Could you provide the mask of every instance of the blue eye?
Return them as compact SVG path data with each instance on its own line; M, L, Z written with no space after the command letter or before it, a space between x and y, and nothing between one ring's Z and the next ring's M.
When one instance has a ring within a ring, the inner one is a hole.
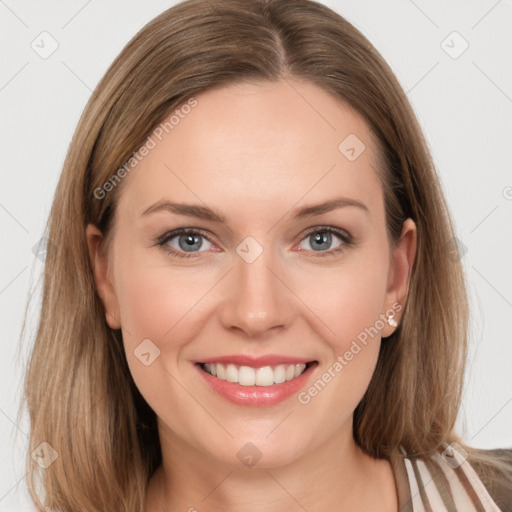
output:
M196 230L188 229L180 229L166 234L158 240L158 245L167 250L170 255L184 258L189 257L194 257L195 254L202 251L199 249L210 250L213 245L204 234Z
M178 242L179 248L187 252L194 252L200 249L203 245L203 239L202 235L194 234L190 233L188 234L180 235L176 237Z
M333 239L333 233L326 231L317 231L309 235L303 240L309 243L309 249L315 251L320 251L332 249L338 247L342 244L342 240L338 238L338 240ZM337 243L337 246L331 248L333 241Z
M181 258L189 258L198 257L201 252L206 252L211 250L216 247L203 232L199 230L191 228L182 228L166 233L157 239L156 243L171 256ZM335 256L354 243L352 237L346 232L337 228L326 226L318 226L313 228L302 238L299 246L300 250L304 250L316 257L331 256Z
M324 256L336 254L343 250L346 247L352 245L353 241L350 235L345 232L332 227L327 226L325 227L316 227L311 230L302 241L300 245L301 250L304 249L318 253L314 256ZM305 242L306 247L302 246Z

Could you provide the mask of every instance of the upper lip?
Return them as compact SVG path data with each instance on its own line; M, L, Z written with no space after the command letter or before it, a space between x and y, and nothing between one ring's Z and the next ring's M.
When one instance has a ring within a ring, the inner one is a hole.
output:
M207 358L196 362L199 363L220 363L229 364L229 363L241 366L246 366L256 368L267 366L273 366L281 364L306 364L314 360L304 358L270 354L261 356L254 356L242 355L229 355Z

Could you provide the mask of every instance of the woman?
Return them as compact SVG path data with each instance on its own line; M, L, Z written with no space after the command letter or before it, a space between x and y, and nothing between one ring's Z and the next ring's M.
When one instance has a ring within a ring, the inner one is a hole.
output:
M41 322L25 383L31 422L31 451L29 477L32 495L40 510L79 511L244 510L512 510L511 450L487 453L467 447L453 430L460 402L466 351L467 304L460 264L445 249L454 235L439 182L419 127L403 91L384 60L356 29L328 8L310 1L190 0L167 10L142 29L115 60L89 101L70 146L49 219L50 241L46 262ZM35 493L36 477L42 477L44 498Z

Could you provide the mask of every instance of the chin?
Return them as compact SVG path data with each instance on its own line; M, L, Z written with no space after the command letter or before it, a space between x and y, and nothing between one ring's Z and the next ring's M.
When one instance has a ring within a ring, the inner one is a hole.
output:
M274 469L283 467L296 461L303 456L307 451L307 445L304 434L297 433L297 436L289 435L287 431L278 436L276 431L269 434L268 430L263 433L242 435L230 440L221 447L222 449L214 453L210 452L210 455L224 464L237 468L254 469Z

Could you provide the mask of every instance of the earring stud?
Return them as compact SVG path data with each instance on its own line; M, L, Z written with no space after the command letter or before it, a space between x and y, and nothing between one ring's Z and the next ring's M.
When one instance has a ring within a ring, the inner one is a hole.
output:
M393 313L392 313L387 317L387 321L390 326L395 327L398 325L396 321L394 319L395 314Z

